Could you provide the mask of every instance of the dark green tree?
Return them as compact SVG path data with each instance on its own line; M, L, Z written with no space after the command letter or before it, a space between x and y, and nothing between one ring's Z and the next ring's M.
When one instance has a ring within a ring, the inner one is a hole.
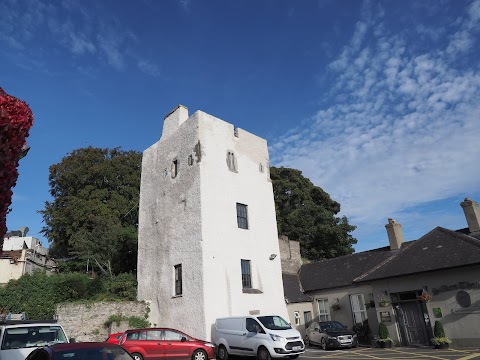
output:
M301 246L301 256L312 261L324 258L331 258L349 254L354 252L352 245L358 241L350 234L356 227L349 224L346 216L340 217L335 216L340 212L340 204L330 198L330 195L303 176L301 171L295 169L270 167L270 175L273 184L278 230L279 234L288 236L290 239L299 241Z
M125 151L118 149L104 149L89 147L75 150L62 159L60 163L51 166L49 175L50 193L54 200L45 202L45 209L40 212L46 225L42 230L51 244L50 254L59 259L70 260L63 262L69 270L85 270L88 265L109 275L135 271L137 259L138 204L139 198L142 153L134 151Z

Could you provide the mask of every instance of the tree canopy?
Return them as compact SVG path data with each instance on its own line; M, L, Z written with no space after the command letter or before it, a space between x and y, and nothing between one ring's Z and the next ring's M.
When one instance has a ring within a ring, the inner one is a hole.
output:
M270 167L270 175L273 184L278 230L279 234L288 236L292 240L300 241L302 257L311 260L316 260L324 258L331 258L353 253L352 245L357 243L356 239L350 234L356 227L348 223L348 219L344 216L340 217L335 216L340 212L340 204L331 199L330 195L303 176L301 171L295 169Z
M138 208L142 154L135 151L125 151L118 149L104 149L89 147L75 150L62 159L60 163L51 166L49 175L50 193L54 200L45 202L45 209L40 212L46 225L42 230L51 244L50 254L59 259L64 259L70 270L86 269L87 264L109 275L136 270L137 254Z

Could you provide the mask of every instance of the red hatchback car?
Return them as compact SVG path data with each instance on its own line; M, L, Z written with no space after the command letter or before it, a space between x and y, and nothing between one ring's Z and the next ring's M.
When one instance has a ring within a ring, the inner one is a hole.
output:
M132 329L125 332L120 340L119 344L131 354L135 360L207 360L215 358L215 345L209 342L197 339L177 330L168 328L148 328L144 329Z
M119 333L115 333L109 334L109 337L104 341L106 342L116 344L118 344L120 339L124 333L125 332L117 332Z

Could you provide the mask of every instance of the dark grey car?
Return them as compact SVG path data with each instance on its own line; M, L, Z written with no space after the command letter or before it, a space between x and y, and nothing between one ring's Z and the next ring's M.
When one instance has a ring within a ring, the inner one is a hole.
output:
M325 350L333 348L346 348L357 347L358 343L356 334L345 326L337 321L328 321L324 322L314 322L307 328L305 336L305 345L319 345Z

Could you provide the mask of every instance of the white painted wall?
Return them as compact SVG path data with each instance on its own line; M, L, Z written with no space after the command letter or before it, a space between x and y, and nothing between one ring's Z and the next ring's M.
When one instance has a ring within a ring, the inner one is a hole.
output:
M210 339L212 326L216 318L233 315L248 315L250 311L258 310L262 313L275 313L288 318L284 299L272 185L268 173L268 154L266 141L238 128L238 137L234 136L234 126L200 111L185 119L185 107L170 115L174 121L165 125L167 130L161 140L144 152L140 198L138 276L138 299L151 301L150 320L157 325L174 327L199 338ZM251 260L253 287L263 292L259 294L247 294L242 292L240 259ZM174 274L174 265L181 263L183 268L183 296L173 298ZM249 230L239 229L237 225L236 202L248 205ZM227 151L233 151L237 157L238 173L228 171L227 160ZM174 179L170 178L171 163L175 158L179 160L179 175ZM194 148L200 141L201 157L197 156ZM189 166L186 161L191 154L195 163ZM269 259L270 254L278 255L273 261ZM261 162L265 172L259 171ZM163 173L166 168L168 173L164 179ZM177 124L176 132L171 124Z

